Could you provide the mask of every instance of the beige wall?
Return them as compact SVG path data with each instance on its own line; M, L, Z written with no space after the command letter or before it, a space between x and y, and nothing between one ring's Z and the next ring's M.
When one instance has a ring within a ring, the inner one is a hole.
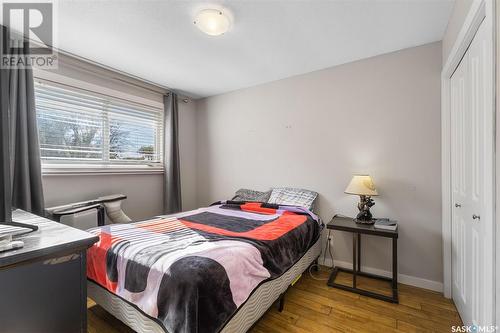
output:
M443 59L443 64L445 63L451 50L460 31L470 8L472 4L473 0L455 0L455 4L444 36L442 41L443 47L442 53Z
M126 214L130 216L133 220L137 220L152 216L157 215L162 213L162 206L163 190L161 185L162 175L71 175L57 176L49 175L43 177L43 183L46 206L49 207L96 198L103 195L116 194L125 194L129 198L123 203L123 208Z
M270 187L283 185L307 188L319 192L319 214L327 222L336 212L352 216L356 213L357 198L343 193L352 173L363 172L373 176L380 193L372 212L377 216L385 216L400 220L399 273L430 281L434 288L442 282L440 143L440 93L441 43L433 43L270 83L201 100L197 104L197 125L198 205L205 205L217 200L231 197L236 189L243 187L265 190ZM363 246L363 264L376 269L390 270L390 241L366 237ZM352 246L350 234L335 233L334 252L335 259L350 262Z
M163 175L155 174L151 175L91 175L69 176L44 176L43 180L45 199L47 207L91 199L104 195L121 193L127 195L128 199L124 202L123 209L134 220L147 218L155 215L162 214L163 204L163 189L162 185ZM196 179L195 164L196 156L195 141L192 135L195 127L195 103L191 101L187 103L180 103L179 107L180 147L180 155L182 167L181 175L182 193L183 204L185 209L193 209L197 206L195 200L196 194Z

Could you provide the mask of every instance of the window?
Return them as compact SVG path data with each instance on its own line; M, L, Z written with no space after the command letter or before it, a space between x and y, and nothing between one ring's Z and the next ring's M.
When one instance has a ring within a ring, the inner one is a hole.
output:
M68 86L37 80L35 84L35 96L41 154L44 165L50 164L105 165L156 165L161 166L162 157L161 146L162 141L163 113L162 109L112 97Z

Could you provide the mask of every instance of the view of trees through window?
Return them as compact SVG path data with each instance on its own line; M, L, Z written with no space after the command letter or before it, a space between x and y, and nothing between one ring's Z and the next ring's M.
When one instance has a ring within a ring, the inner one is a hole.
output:
M148 163L160 161L160 154L159 143L161 139L161 111L157 109L123 102L117 102L106 97L87 94L82 92L44 84L36 84L35 92L41 154L44 160L49 160L83 162L101 162Z

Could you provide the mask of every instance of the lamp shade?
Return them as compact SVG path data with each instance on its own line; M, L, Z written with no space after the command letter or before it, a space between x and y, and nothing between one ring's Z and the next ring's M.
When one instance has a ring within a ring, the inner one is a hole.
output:
M373 196L377 196L378 194L372 179L369 175L354 175L351 181L345 190L345 193L350 194L358 195Z

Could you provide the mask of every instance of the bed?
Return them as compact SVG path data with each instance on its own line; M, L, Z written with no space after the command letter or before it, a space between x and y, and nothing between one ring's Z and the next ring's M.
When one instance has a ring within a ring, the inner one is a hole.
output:
M88 296L117 318L138 332L208 332L246 332L286 290L295 279L307 269L320 253L321 222L315 214L303 207L254 202L225 201L207 207L174 215L157 217L149 220L128 224L109 225L89 230L100 237L100 241L87 251Z

